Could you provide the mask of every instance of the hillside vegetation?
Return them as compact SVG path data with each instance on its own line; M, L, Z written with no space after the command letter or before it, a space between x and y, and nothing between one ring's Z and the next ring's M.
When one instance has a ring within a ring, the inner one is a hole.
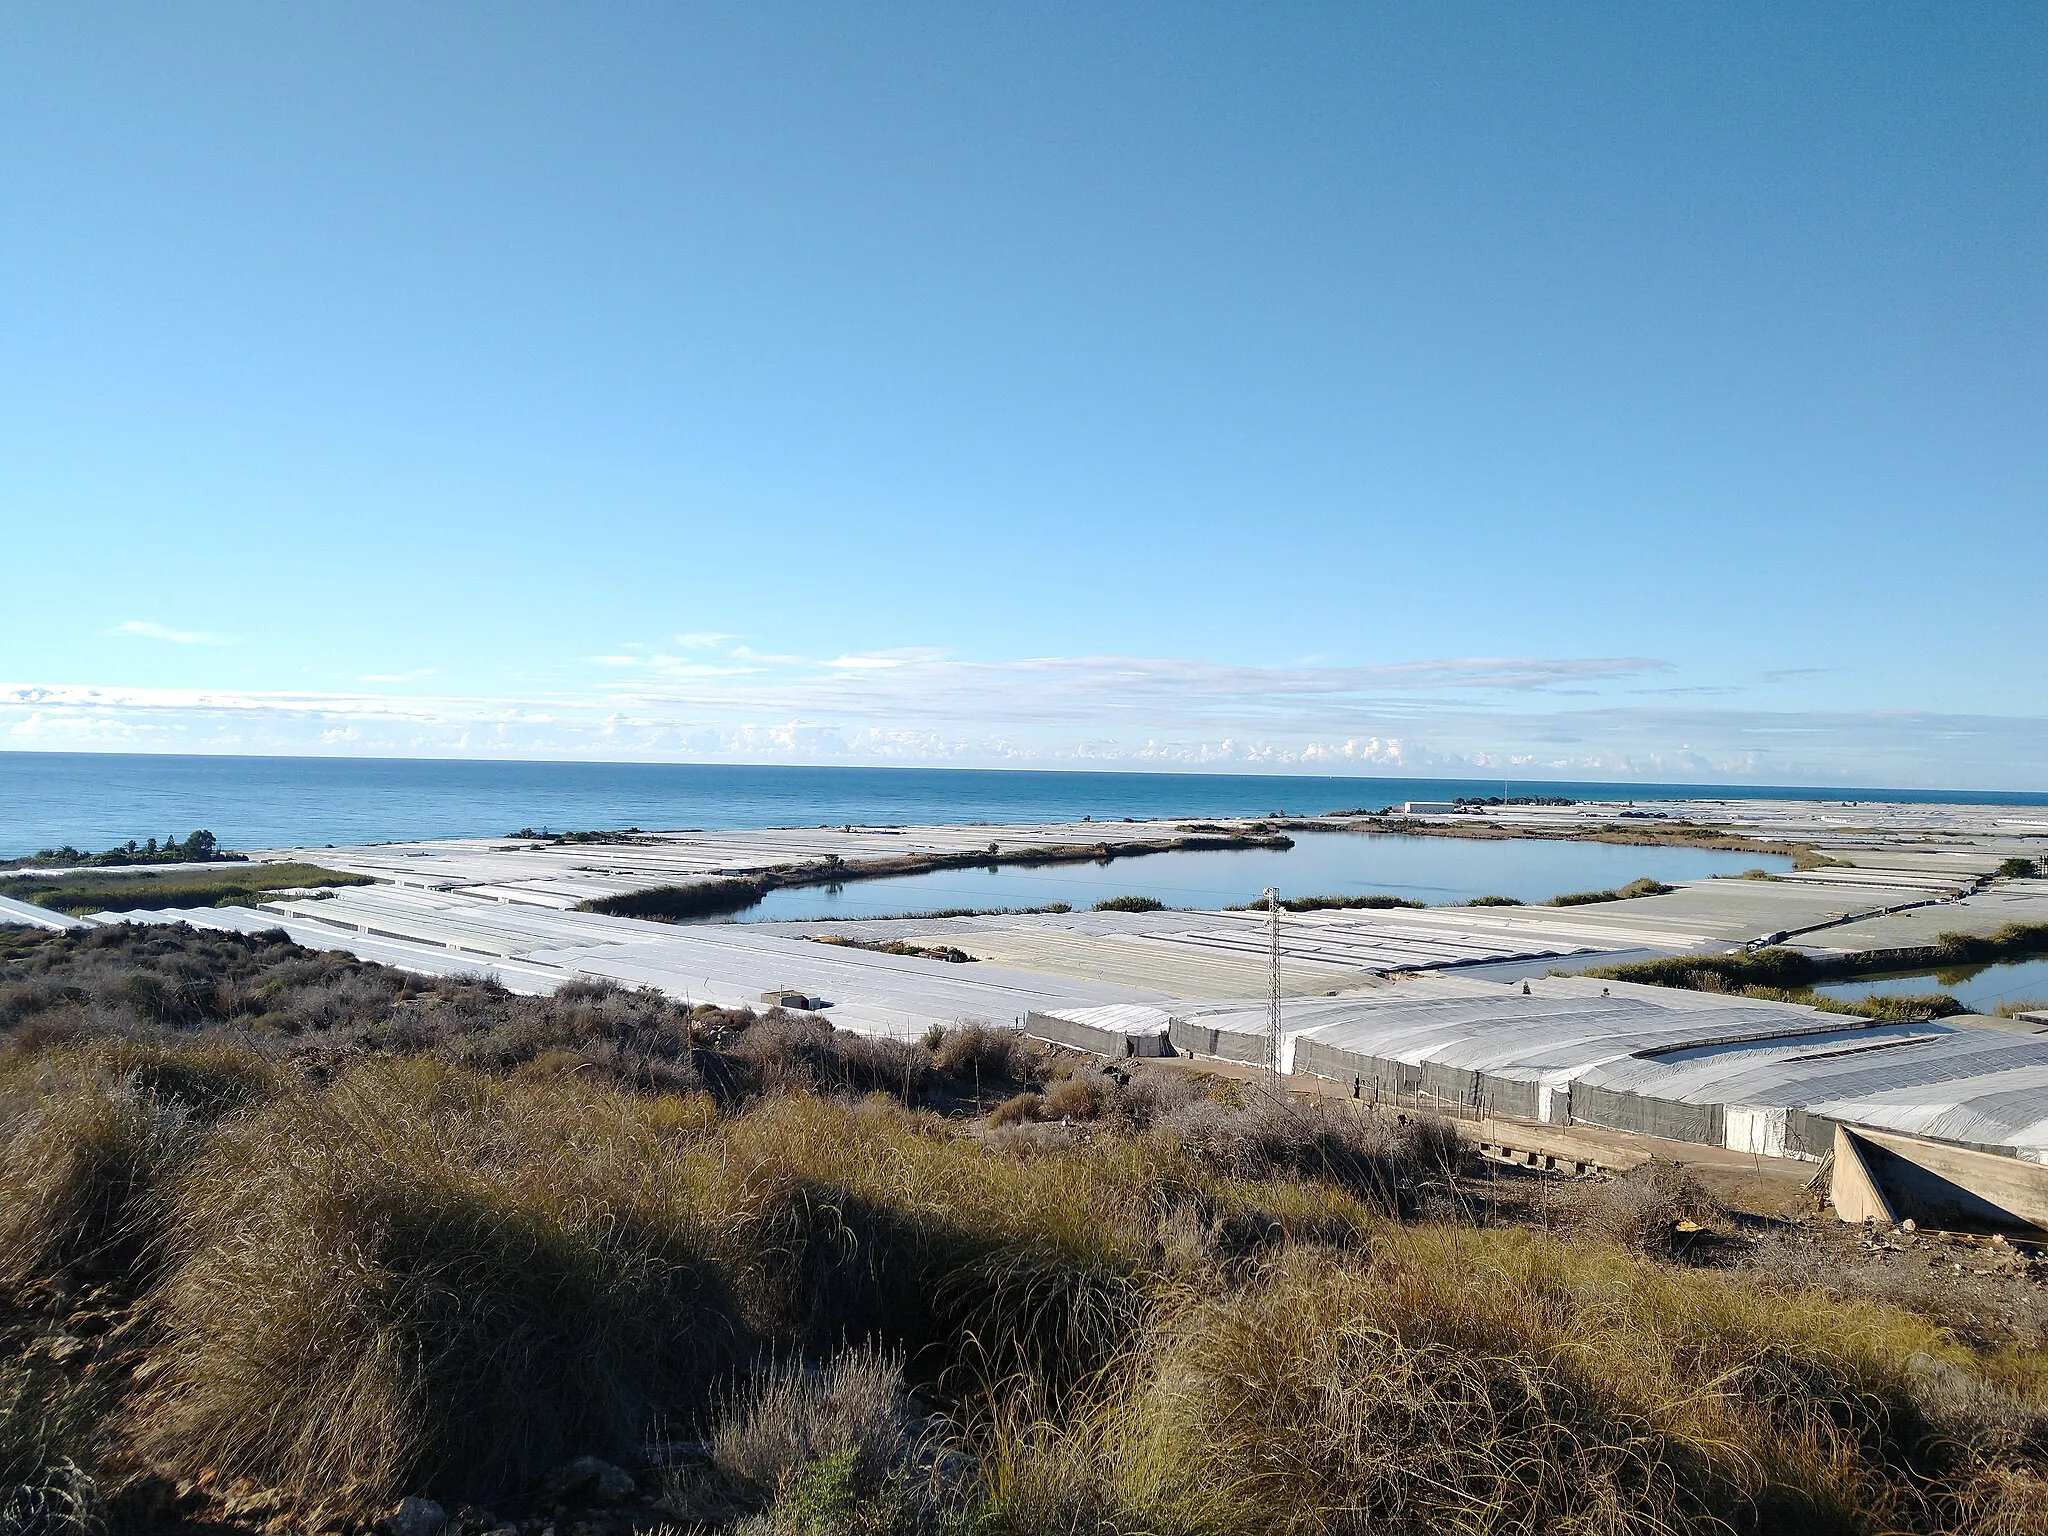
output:
M167 837L160 845L154 836L139 845L132 837L123 845L97 853L88 853L70 845L42 850L23 858L0 861L0 869L47 867L95 867L189 862L240 861L247 855L221 848L213 833L202 828L181 839Z
M544 1000L303 951L279 938L123 928L0 938L0 1529L353 1531L395 1513L394 1530L799 1533L1930 1532L2015 1533L2048 1528L2048 1375L2033 1348L1966 1343L1923 1314L1750 1272L1693 1267L1672 1236L1716 1219L1677 1173L1581 1191L1580 1218L1546 1231L1491 1204L1448 1126L1294 1102L1184 1070L1103 1067L973 1024L905 1043L854 1038L806 1016L725 1012L579 982Z
M0 894L70 915L162 909L184 909L257 903L278 891L371 884L368 877L329 870L302 863L264 864L226 861L216 868L166 870L79 870L59 874L0 877Z

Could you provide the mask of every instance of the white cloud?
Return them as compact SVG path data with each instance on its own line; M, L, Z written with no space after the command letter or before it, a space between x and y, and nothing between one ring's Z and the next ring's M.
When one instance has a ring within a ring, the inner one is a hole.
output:
M881 670L895 669L921 662L939 661L950 653L934 648L900 648L894 649L845 655L826 661L821 665L838 671Z
M145 689L75 685L0 685L0 733L18 747L246 752L345 752L361 754L1272 770L1329 773L2048 789L2048 719L1899 712L1739 709L1717 698L1637 695L1632 680L1665 668L1646 658L1456 658L1372 666L1253 666L1184 658L1044 657L970 663L927 649L855 653L877 666L747 654L735 646L696 658L620 648L629 673L586 671L587 686L498 698L380 691Z
M150 639L179 645L194 646L218 646L238 643L231 638L203 632L177 630L153 621L141 620L128 620L105 632L107 635Z

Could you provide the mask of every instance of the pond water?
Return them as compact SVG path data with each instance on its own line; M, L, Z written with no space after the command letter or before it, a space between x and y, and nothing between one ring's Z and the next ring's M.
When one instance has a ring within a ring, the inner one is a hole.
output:
M946 909L1023 908L1065 902L1080 910L1121 894L1153 897L1169 907L1211 910L1255 900L1266 886L1277 886L1284 896L1389 894L1429 904L1459 903L1492 893L1532 903L1570 892L1617 887L1645 876L1668 882L1735 874L1759 866L1778 872L1790 868L1790 859L1688 848L1527 839L1488 840L1337 833L1295 833L1295 848L1169 852L1091 863L949 869L892 878L772 891L758 904L723 920L744 922L886 916Z
M1821 985L1815 989L1826 996L1851 1001L1874 995L1925 995L1943 992L1954 997L1972 1012L1990 1014L2002 1003L2037 1001L2048 1008L2048 956L2012 962L1927 971L1895 973Z

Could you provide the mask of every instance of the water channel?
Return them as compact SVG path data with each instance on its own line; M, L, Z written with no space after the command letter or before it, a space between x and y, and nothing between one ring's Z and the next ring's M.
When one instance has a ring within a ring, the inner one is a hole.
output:
M1973 1013L1991 1014L2001 1005L2035 1001L2048 1009L2048 956L2010 962L1915 972L1892 973L1817 986L1821 994L1851 1002L1871 995L1918 996L1945 993L1955 998Z
M888 916L954 909L1029 908L1064 902L1079 910L1120 895L1148 896L1174 908L1213 910L1254 900L1266 886L1277 886L1284 896L1389 894L1435 906L1497 894L1533 904L1563 893L1619 887L1644 876L1670 883L1763 868L1778 873L1790 868L1789 858L1686 848L1534 839L1489 840L1338 833L1296 833L1293 849L1178 851L1092 863L960 868L829 886L772 890L760 903L722 920L747 922Z

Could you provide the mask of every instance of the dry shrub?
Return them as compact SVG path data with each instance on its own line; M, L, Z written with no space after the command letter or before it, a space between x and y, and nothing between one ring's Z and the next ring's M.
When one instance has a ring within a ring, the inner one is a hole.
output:
M1453 1127L1421 1117L1394 1117L1314 1100L1262 1098L1240 1108L1201 1098L1160 1116L1157 1132L1235 1179L1262 1180L1285 1174L1326 1179L1394 1210L1404 1203L1419 1179L1446 1179L1457 1167L1461 1146Z
M906 1536L957 1529L941 1475L942 1445L909 1412L900 1363L864 1346L841 1354L815 1369L794 1361L759 1372L726 1410L709 1443L709 1455L672 1461L663 1468L663 1510L694 1525L722 1525L740 1536Z
M993 1129L984 1139L984 1145L989 1151L1013 1158L1036 1158L1070 1150L1074 1143L1072 1132L1059 1122L1025 1121Z
M587 1072L628 1088L658 1092L724 1085L702 1080L702 1055L754 1016L678 1005L652 989L629 990L599 979L571 981L550 997L517 997L486 979L421 977L340 954L303 950L280 933L250 935L119 924L81 932L34 934L0 931L0 1027L12 1038L69 1034L151 1041L230 1028L271 1055L299 1055L318 1060L359 1049L440 1056L462 1066L507 1073L549 1052L572 1052Z
M1207 1085L1191 1075L1170 1070L1134 1066L1128 1072L1119 1073L1108 1095L1107 1111L1128 1125L1141 1130L1149 1128L1170 1112L1211 1099Z
M1046 1119L1067 1120L1092 1120L1100 1113L1102 1105L1101 1096L1096 1087L1087 1077L1071 1076L1049 1085L1043 1096L1042 1114Z
M1680 1163L1654 1158L1616 1177L1573 1186L1566 1208L1571 1223L1643 1253L1676 1258L1694 1250L1701 1234L1726 1234L1731 1215L1696 1176Z
M2029 1452L2048 1456L2048 1406L2028 1400L2001 1383L1922 1350L1908 1359L1906 1373L1907 1393L1915 1410L1943 1434L1978 1451L2009 1460Z
M836 1030L824 1020L777 1010L747 1025L730 1044L732 1055L752 1069L758 1091L765 1093L888 1093L909 1102L923 1090L931 1075L931 1055L921 1046L898 1040L863 1036Z
M765 1505L808 1465L831 1458L849 1457L855 1482L872 1487L908 1457L916 1436L904 1393L902 1363L868 1346L842 1351L820 1370L795 1361L762 1372L721 1419L711 1438L712 1461L718 1470Z
M176 1242L159 1303L168 1369L141 1413L141 1445L174 1470L249 1477L305 1498L348 1494L370 1504L423 1488L448 1500L499 1498L574 1453L630 1458L658 1408L697 1401L739 1347L735 1309L703 1247L659 1142L627 1112L635 1102L548 1084L512 1089L427 1064L387 1063L357 1069L325 1092L223 1129L175 1190Z
M990 1112L986 1121L992 1130L1045 1118L1045 1100L1036 1092L1026 1091L1007 1099Z
M732 1053L753 1069L760 1092L816 1092L829 1086L836 1073L830 1026L817 1019L789 1014L776 1010L748 1026L731 1045Z
M954 1077L989 1083L1014 1083L1033 1086L1043 1080L1043 1061L1038 1051L1017 1031L982 1023L968 1023L942 1032L930 1049L935 1067Z
M884 1093L911 1104L922 1093L933 1073L930 1053L915 1043L891 1038L867 1036L835 1030L833 1038L838 1060L838 1089L855 1094Z

